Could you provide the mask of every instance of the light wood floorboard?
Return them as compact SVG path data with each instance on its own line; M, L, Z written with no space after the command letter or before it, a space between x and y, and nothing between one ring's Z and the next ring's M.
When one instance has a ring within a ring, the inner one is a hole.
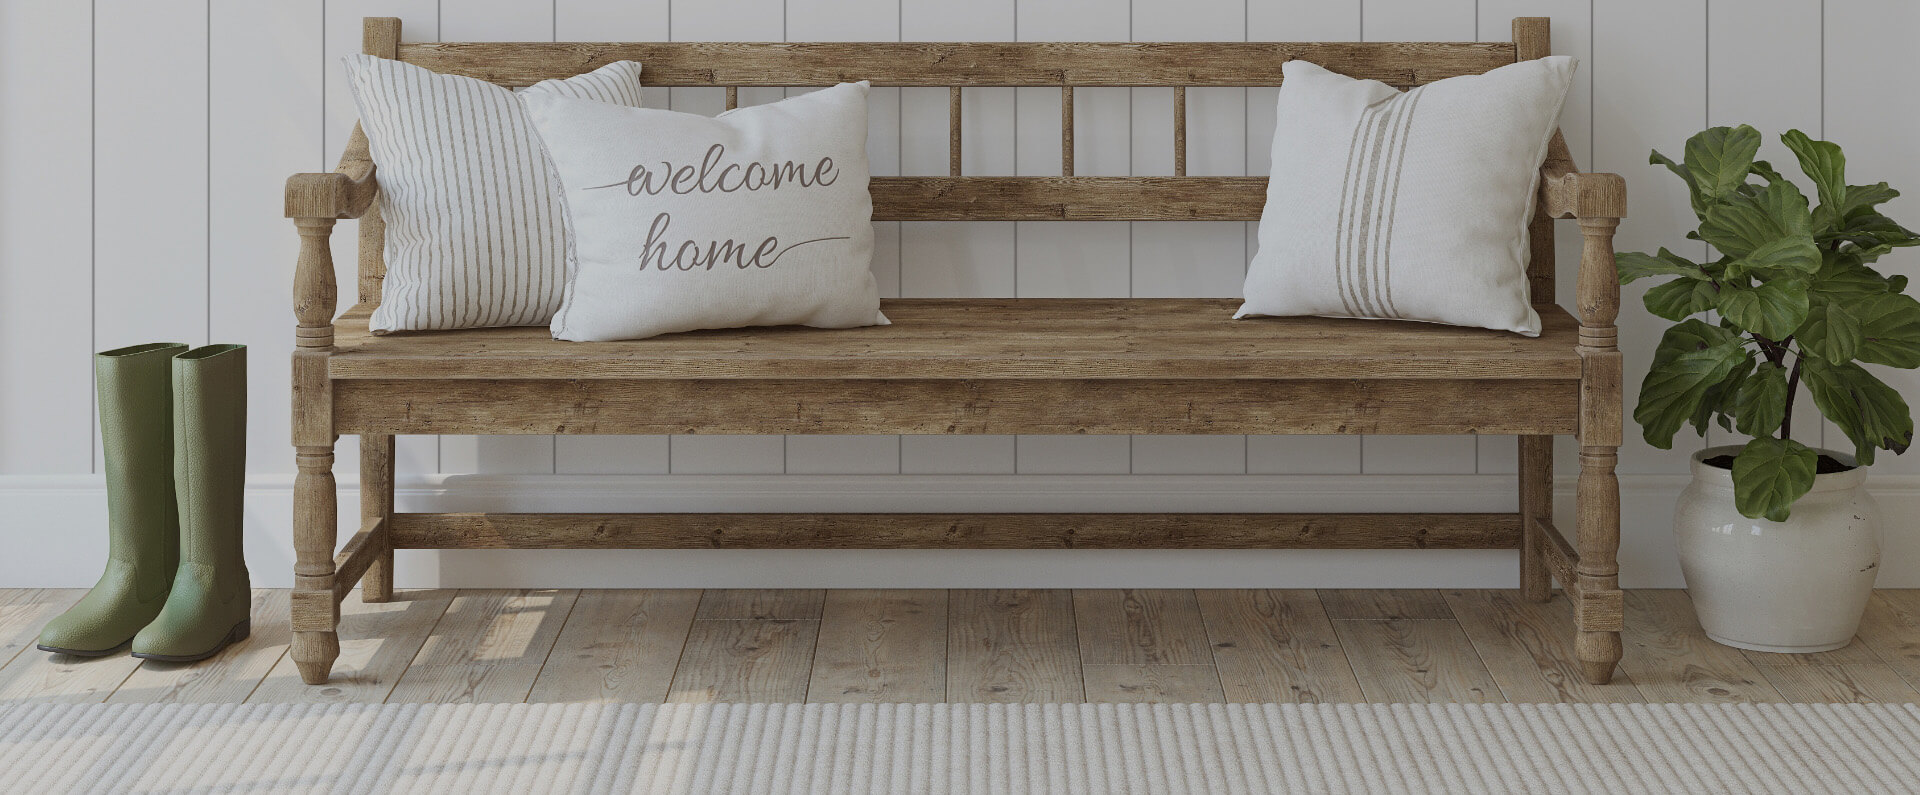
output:
M399 701L1114 702L1667 702L1920 702L1920 591L1876 591L1854 644L1811 656L1750 653L1713 643L1701 631L1684 590L1628 591L1626 655L1614 684L1589 686L1572 663L1570 608L1564 597L1532 604L1510 590L776 590L400 591L389 604L368 605L351 596L342 607L341 655L328 685L304 686L286 652L286 590L256 593L253 637L198 665L143 663L124 654L83 660L33 649L39 627L80 598L82 590L0 590L0 701L364 702Z

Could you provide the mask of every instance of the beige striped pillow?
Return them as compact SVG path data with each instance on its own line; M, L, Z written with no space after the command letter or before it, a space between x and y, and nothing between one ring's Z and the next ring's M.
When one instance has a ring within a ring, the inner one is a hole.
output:
M561 305L566 259L562 208L541 143L519 99L508 89L472 78L440 74L411 64L364 55L345 57L351 87L377 168L386 230L386 274L381 302L371 318L374 334L401 331L547 324ZM565 80L547 80L524 90L528 93L556 95L640 107L640 63L624 60Z

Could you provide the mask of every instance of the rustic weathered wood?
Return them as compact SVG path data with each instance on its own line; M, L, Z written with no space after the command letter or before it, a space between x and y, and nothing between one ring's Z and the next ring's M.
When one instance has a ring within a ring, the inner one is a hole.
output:
M284 199L302 240L294 282L295 588L291 594L292 659L308 681L322 682L339 650L337 600L360 578L368 600L391 594L393 546L444 548L764 547L1078 548L1523 547L1526 593L1545 596L1548 570L1561 575L1580 634L1575 645L1589 677L1603 678L1619 655L1617 446L1623 433L1610 235L1626 207L1619 177L1579 173L1557 134L1543 163L1528 279L1545 328L1539 338L1421 324L1306 318L1231 321L1231 300L889 300L892 326L854 330L746 329L588 346L554 342L543 329L498 329L371 336L366 326L385 279L378 178L365 137L357 128L335 172L291 177ZM1521 513L1451 516L878 515L638 516L394 515L391 438L398 433L977 433L1020 434L1472 433L1524 435ZM863 79L879 85L949 89L949 175L873 179L875 221L1258 220L1264 205L1265 177L1187 177L1187 87L1277 86L1292 57L1405 88L1548 54L1547 20L1516 19L1512 43L1363 43L401 43L398 19L368 19L362 41L366 53L517 87L577 74L623 58L645 62L648 86L724 87L727 107L737 107L739 87L810 87ZM1074 90L1080 86L1173 88L1173 177L1075 177ZM988 85L1061 89L1061 177L963 176L963 89ZM1551 435L1575 435L1580 444L1578 551L1552 530L1545 505ZM362 533L335 557L333 447L339 433L363 434ZM1586 240L1578 291L1579 320L1553 304L1552 218L1578 218ZM360 218L359 305L337 320L330 232L338 218ZM1101 681L1166 696L1184 662L1102 663ZM431 689L470 695L494 687L463 666L430 665ZM974 667L947 678L979 684ZM705 682L692 695L734 686Z
M769 619L695 620L666 698L670 702L801 702L806 700L811 663L820 624L819 620Z
M1788 701L1795 703L1920 703L1920 695L1885 663L1862 663L1846 665L1816 665L1760 666L1761 675Z
M695 618L701 620L744 620L765 619L780 620L789 619L816 620L821 618L827 593L821 589L708 589L703 592Z
M892 702L936 703L946 701L947 593L939 590L876 590L835 589L827 592L806 698L813 703Z
M285 656L247 699L251 703L380 703L386 700L436 626L456 595L451 590L401 591L389 602L371 604L349 599L342 607L340 654L327 685L318 687L306 685L292 656ZM276 598L287 598L282 591Z
M1249 434L1280 433L1347 434L1530 434L1571 432L1574 425L1574 381L1296 381L938 380L840 382L813 380L719 381L459 381L336 381L336 425L345 433L472 434Z
M1587 703L1640 702L1646 700L1624 673L1607 685L1589 685L1575 656L1572 640L1563 630L1574 619L1567 601L1559 600L1543 604L1530 601L1512 591L1452 591L1445 594L1449 608L1508 702L1520 703Z
M956 85L949 88L949 168L951 177L959 177L962 173L962 149L963 145L962 126L963 116L962 112L963 102L962 88Z
M1859 630L1859 639L1913 687L1920 690L1920 591L1904 590L1883 590L1875 593L1869 602Z
M1628 649L1621 662L1621 669L1630 676L1648 702L1703 702L1712 703L1777 702L1785 699L1739 650L1712 642L1700 627L1685 592L1675 590L1635 590L1626 595ZM1587 658L1581 657L1583 671Z
M1066 221L1070 220L1135 221L1174 220L1259 220L1264 202L1267 180L1263 177L956 176L874 177L870 183L875 221Z
M1174 86L1173 128L1174 134L1174 176L1184 178L1187 174L1187 99L1185 86Z
M1584 239L1577 300L1581 318L1579 354L1583 365L1578 438L1580 467L1576 497L1578 561L1575 566L1578 589L1576 649L1589 683L1606 684L1623 653L1619 627L1621 620L1617 557L1620 534L1620 499L1616 465L1623 432L1622 392L1623 358L1617 347L1616 319L1619 308L1619 287L1614 262L1612 239L1622 207L1576 208ZM1605 218L1580 213L1614 211L1615 215Z
M1102 664L1086 663L1082 668L1086 700L1090 703L1222 703L1226 700L1218 673L1212 665L1132 664Z
M380 524L378 534L371 540L376 546L375 556L361 578L363 600L372 603L384 602L392 598L394 555L389 533L395 500L394 441L392 434L371 434L361 437L361 464L360 468L361 514L363 526L377 520Z
M1328 618L1334 620L1450 620L1454 617L1441 592L1429 589L1324 589L1319 594Z
M579 594L575 590L546 590L524 591L466 591L455 598L387 699L393 703L512 703L526 700Z
M1212 647L1213 660L1227 701L1246 703L1281 702L1318 703L1353 702L1365 700L1350 665L1317 594L1309 590L1282 591L1206 589L1195 592Z
M946 699L959 702L1023 703L1078 702L1085 696L1070 592L1060 590L969 590L949 592Z
M641 80L649 86L688 87L748 86L757 87L827 86L866 79L876 86L1150 87L1154 86L1255 87L1280 86L1284 61L1300 58L1353 77L1378 80L1403 88L1460 75L1481 73L1515 61L1515 44L1508 42L1109 42L800 42L778 43L659 42L610 43L482 42L424 42L399 44L398 59L439 72L462 75L514 87L580 74L616 61L636 59L647 66Z
M1062 86L1062 114L1061 118L1062 140L1062 177L1072 177L1075 172L1074 116L1074 87L1070 85Z
M1346 650L1359 685L1368 702L1420 703L1429 702L1500 702L1504 699L1498 686L1471 648L1460 626L1452 620L1391 619L1387 620L1339 620L1332 623Z
M915 548L920 549L1336 549L1511 549L1519 543L1519 522L1516 514L1130 514L1118 513L932 514L855 514L697 513L619 514L398 513L393 518L392 542L400 549L823 549ZM783 614L711 616L703 603L702 617L818 618L818 600L809 614Z
M782 379L815 380L819 389L841 379L1025 381L1080 379L1336 380L1341 381L1450 380L1484 393L1475 400L1498 400L1506 385L1474 385L1483 380L1577 381L1582 375L1577 321L1557 307L1542 313L1543 331L1537 339L1496 331L1407 322L1309 318L1230 319L1238 301L1215 299L900 299L881 302L893 324L849 330L794 328L702 331L631 341L584 344L553 340L545 328L498 328L375 336L365 332L370 307L357 307L339 319L337 350L329 359L328 374L338 380L507 380L676 379L710 381ZM1470 410L1435 404L1437 396L1414 397L1430 411ZM430 384L435 395L446 386Z
M582 590L529 694L528 702L660 702L667 696L680 653L688 637L702 594L696 590Z
M67 609L86 593L86 589L0 589L0 671L25 651L33 647L46 622ZM0 673L0 679L4 679L4 673Z
M1551 598L1552 573L1547 566L1544 548L1546 541L1534 529L1535 523L1550 523L1552 511L1552 436L1524 435L1519 438L1519 507L1524 529L1520 562L1520 588L1523 596L1530 601L1541 602Z
M1206 631L1193 590L1101 589L1078 589L1072 595L1083 665L1195 665L1212 663Z
M368 520L358 532L350 538L335 558L333 584L333 597L336 603L342 601L382 555L391 553L388 543L387 521L384 517Z

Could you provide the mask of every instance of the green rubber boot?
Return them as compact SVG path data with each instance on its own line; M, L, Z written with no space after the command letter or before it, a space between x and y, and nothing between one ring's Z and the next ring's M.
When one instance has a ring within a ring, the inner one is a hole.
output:
M243 512L247 377L244 345L210 345L182 353L173 359L174 481L178 497L180 537L179 565L163 609L132 641L132 656L171 662L186 662L208 658L231 643L248 637L251 590L243 552Z
M109 556L105 570L95 586L77 604L47 624L36 642L40 650L82 656L104 656L123 647L160 612L169 592L178 559L178 518L171 464L173 441L171 402L171 359L188 348L179 343L154 343L106 351L93 357L108 501Z

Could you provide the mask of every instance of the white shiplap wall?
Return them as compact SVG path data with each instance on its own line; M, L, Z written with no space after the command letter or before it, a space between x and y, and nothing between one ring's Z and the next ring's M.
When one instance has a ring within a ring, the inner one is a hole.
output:
M1628 176L1633 210L1618 239L1623 248L1682 247L1691 216L1673 179L1645 162L1651 147L1677 153L1685 136L1708 124L1752 122L1771 135L1795 126L1846 145L1853 176L1920 191L1920 106L1885 90L1917 76L1908 36L1920 27L1920 4L1901 0L977 0L275 0L8 0L0 5L0 492L39 477L98 472L89 352L149 340L242 342L254 347L250 470L267 477L290 473L286 413L293 231L280 216L279 187L289 172L330 169L355 119L337 59L359 49L362 16L400 16L408 40L1504 40L1514 15L1552 16L1555 52L1580 56L1583 67L1562 123L1581 165ZM1196 475L1379 475L1382 491L1411 476L1510 474L1514 441L1504 437L673 437L411 437L400 441L401 474L584 475ZM1236 296L1254 240L1252 223L882 223L875 269L887 296ZM1168 174L1171 170L1170 89L1082 89L1076 101L1079 174ZM966 92L967 174L1058 174L1058 91L978 88ZM1273 104L1272 89L1191 91L1190 167L1193 174L1265 174ZM876 90L870 143L874 174L944 174L947 156L944 90ZM1621 339L1631 371L1643 368L1661 327L1637 308L1640 287L1628 287ZM1684 473L1684 453L1654 450L1632 438L1622 454L1626 476ZM1672 569L1661 526L1629 527L1627 557ZM649 103L709 114L721 106L718 90L652 91ZM341 284L352 285L351 223L336 234ZM1562 232L1562 296L1568 295L1577 234ZM1885 462L1876 471L1909 476L1920 473L1920 456ZM340 472L356 469L354 441L339 444ZM744 103L778 100L781 90L747 90ZM1891 208L1912 222L1920 203L1903 198ZM1895 376L1909 397L1920 397L1920 377ZM1918 260L1906 251L1888 261L1910 267Z

